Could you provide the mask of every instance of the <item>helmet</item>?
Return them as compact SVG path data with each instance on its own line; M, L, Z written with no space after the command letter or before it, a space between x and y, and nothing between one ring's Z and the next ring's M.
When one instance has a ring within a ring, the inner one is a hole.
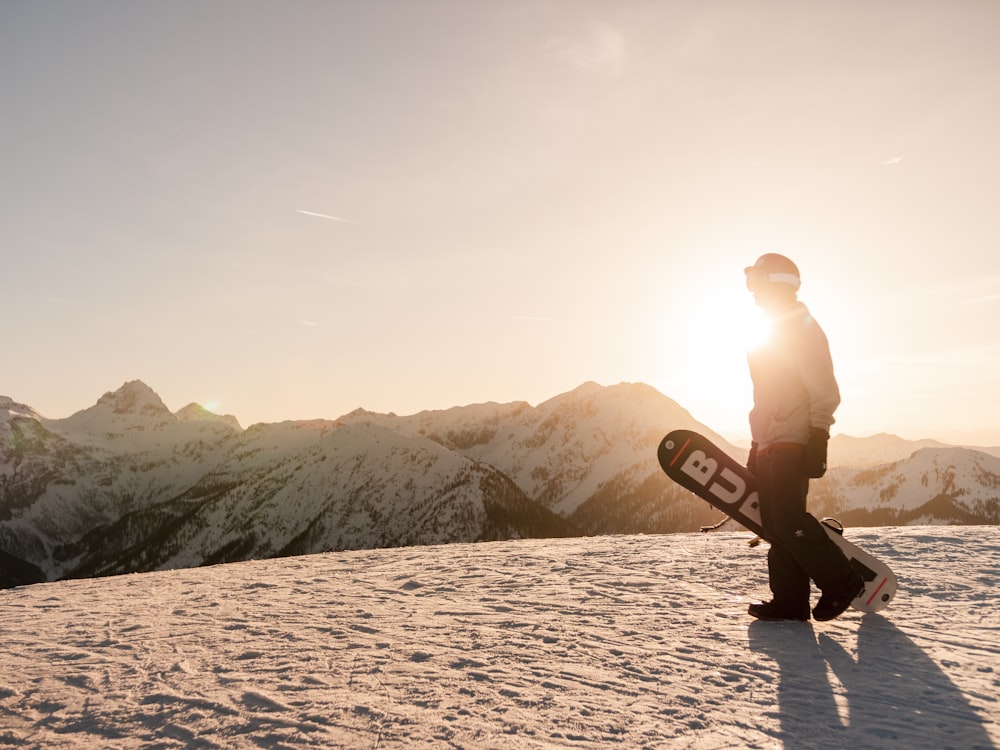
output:
M767 253L759 257L754 265L746 268L747 287L751 292L760 289L760 284L783 285L790 287L791 291L795 292L799 289L801 282L798 268L790 259L782 255L774 253Z

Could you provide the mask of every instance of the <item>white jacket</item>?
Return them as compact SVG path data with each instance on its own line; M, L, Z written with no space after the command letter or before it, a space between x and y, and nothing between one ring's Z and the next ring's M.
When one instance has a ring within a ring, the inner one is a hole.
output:
M788 311L773 319L773 327L766 341L747 355L753 385L754 405L749 417L752 439L762 449L777 443L807 444L811 426L828 431L834 422L833 414L840 402L840 393L834 374L827 338L804 304L796 301Z

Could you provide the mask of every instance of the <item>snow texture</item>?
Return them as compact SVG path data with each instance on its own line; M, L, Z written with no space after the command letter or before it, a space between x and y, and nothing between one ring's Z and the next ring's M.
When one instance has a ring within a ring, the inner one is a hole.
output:
M883 614L849 613L829 623L758 623L746 616L747 603L767 595L764 554L747 546L745 532L511 541L334 553L23 587L0 592L0 746L36 748L450 747L515 748L994 748L1000 746L1000 618L994 586L1000 573L1000 527L849 528L848 537L892 564L900 578L901 594Z

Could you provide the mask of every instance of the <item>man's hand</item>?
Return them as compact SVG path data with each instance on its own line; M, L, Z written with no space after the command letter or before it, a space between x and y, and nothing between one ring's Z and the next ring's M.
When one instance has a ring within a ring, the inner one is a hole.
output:
M757 459L758 443L752 442L746 465L746 467L750 474L756 476L757 471Z
M806 475L810 478L819 478L825 475L827 467L827 456L829 433L821 428L810 428L809 440L806 446L803 460Z

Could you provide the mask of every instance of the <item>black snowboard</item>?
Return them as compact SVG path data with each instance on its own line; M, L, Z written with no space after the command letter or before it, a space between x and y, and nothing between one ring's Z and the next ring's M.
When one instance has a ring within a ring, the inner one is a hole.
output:
M755 478L740 464L702 435L689 430L675 430L664 437L657 450L658 462L669 477L758 535L763 536ZM844 538L842 531L824 520L823 527L865 579L865 586L862 592L852 603L853 608L866 612L875 612L887 607L895 595L897 586L896 577L888 566Z

